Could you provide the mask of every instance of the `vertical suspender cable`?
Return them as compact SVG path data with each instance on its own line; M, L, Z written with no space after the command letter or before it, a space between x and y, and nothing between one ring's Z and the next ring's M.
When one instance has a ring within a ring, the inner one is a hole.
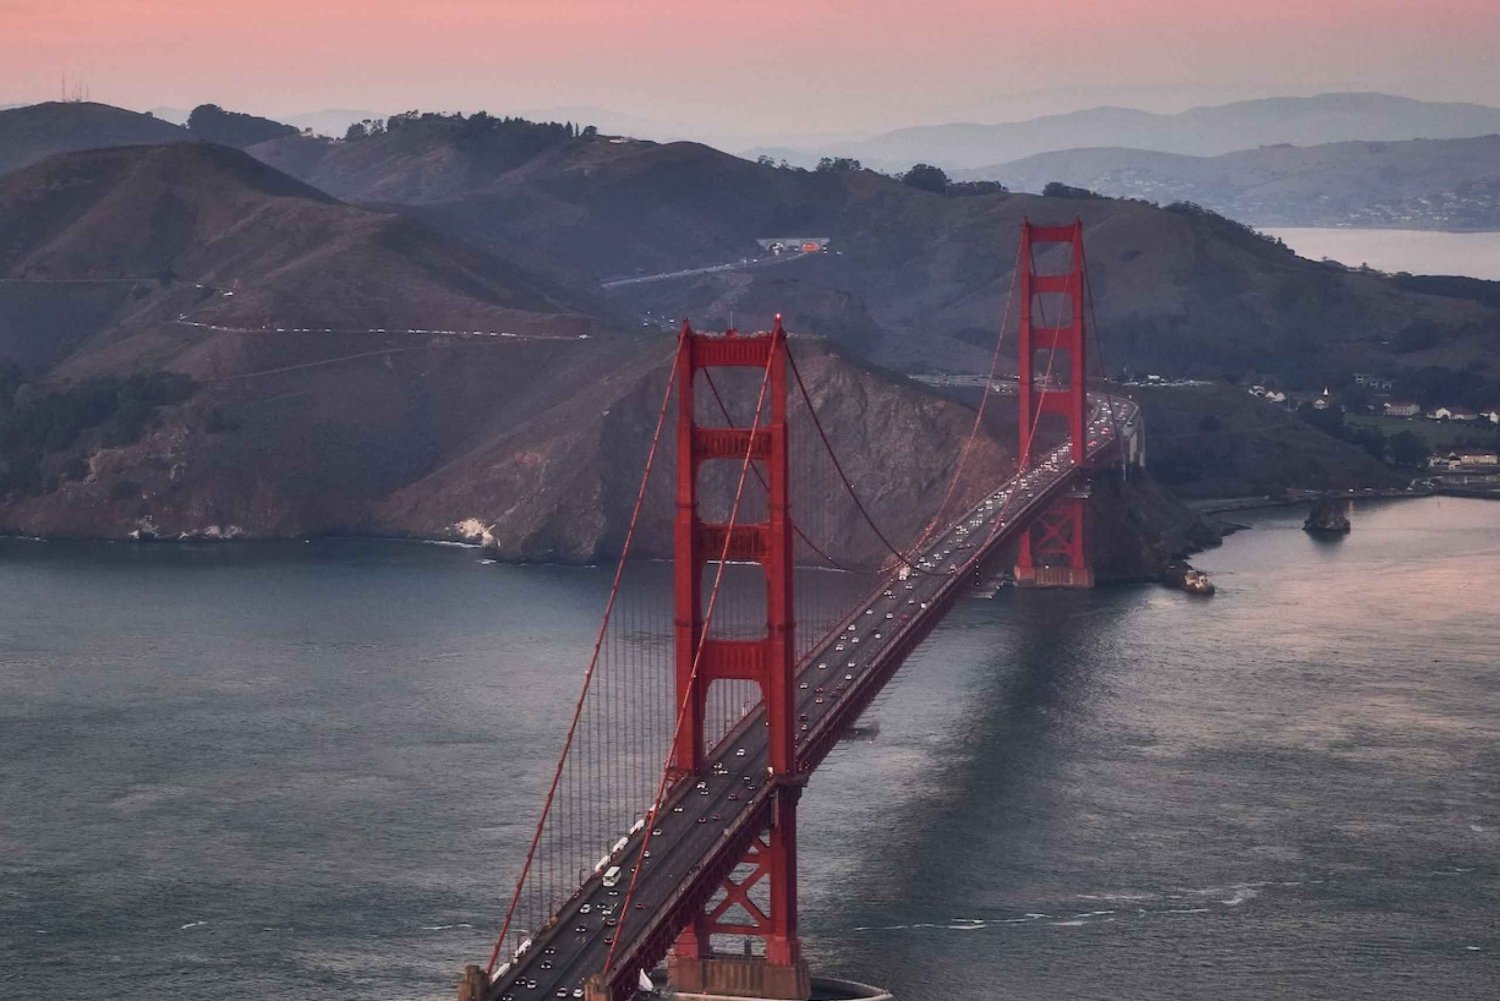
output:
M613 580L610 593L566 738L529 850L499 934L487 966L487 976L492 976L528 876L550 812L578 726L586 698L598 664L613 610L619 594L621 581L644 503L648 483L668 411L673 388L679 375L680 352L675 352L634 505Z

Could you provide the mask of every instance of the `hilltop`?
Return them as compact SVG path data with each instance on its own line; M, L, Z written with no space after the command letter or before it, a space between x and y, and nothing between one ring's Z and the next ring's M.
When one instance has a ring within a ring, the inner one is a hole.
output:
M0 110L0 174L26 166L58 153L121 146L190 142L194 138L186 129L151 116L97 103L49 102Z
M198 142L219 143L241 147L299 133L296 127L264 118L224 110L209 103L180 114L180 121L158 116L155 112L140 113L95 102L51 102L0 109L0 174L30 165L60 153L128 146Z
M479 251L409 219L349 206L228 147L194 144L119 148L62 155L0 178L0 279L0 343L27 369L43 371L95 337L136 338L143 344L193 329L184 322L223 327L386 329L431 327L434 317L461 329L586 332L593 304L493 254Z
M1397 228L1500 229L1500 134L1465 139L1335 143L1308 147L1277 145L1205 158L1124 148L1078 149L1049 153L957 174L961 178L997 180L1016 190L1041 192L1048 183L1059 182L1118 197L1142 198L1164 203L1186 199L1255 226L1364 226Z

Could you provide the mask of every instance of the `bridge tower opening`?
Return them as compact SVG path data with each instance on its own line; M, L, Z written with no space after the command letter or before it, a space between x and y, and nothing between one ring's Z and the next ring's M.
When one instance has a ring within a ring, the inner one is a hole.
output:
M1076 219L1072 225L1048 227L1023 222L1020 261L1020 324L1018 344L1019 468L1026 469L1035 454L1047 446L1040 444L1047 429L1042 420L1051 415L1060 416L1069 436L1072 462L1080 464L1086 459L1087 360L1084 304L1085 280L1082 222ZM1016 583L1025 586L1084 588L1093 586L1093 575L1086 558L1085 537L1086 491L1075 491L1060 498L1021 536L1015 574ZM1050 245L1068 246L1068 270L1037 273L1036 248ZM1037 359L1040 352L1046 352L1044 363Z
M690 781L704 771L709 688L716 680L757 684L766 705L767 780L775 785L766 830L723 877L721 894L696 914L675 940L668 963L670 981L681 991L806 1001L811 995L810 973L801 953L796 910L796 807L806 777L797 772L793 536L790 512L786 334L778 317L770 333L742 336L731 330L720 337L697 333L684 326L679 359L677 444L678 476L674 529L675 661L677 705L688 707L671 756L672 781ZM759 637L705 635L705 569L719 558L759 566L765 582L765 629ZM699 373L737 367L764 376L770 416L741 427L700 425L695 407ZM753 523L707 521L701 504L705 465L721 459L741 465L748 455L758 468L756 478L765 485L764 519ZM716 954L712 943L715 935L759 939L764 945L759 955Z

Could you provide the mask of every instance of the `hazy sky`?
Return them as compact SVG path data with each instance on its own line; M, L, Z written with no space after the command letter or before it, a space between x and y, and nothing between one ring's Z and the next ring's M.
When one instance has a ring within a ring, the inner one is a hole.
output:
M93 99L135 108L213 103L274 116L327 108L509 110L592 105L662 122L696 122L724 134L763 137L808 132L869 132L913 123L952 120L998 121L1104 103L1168 110L1247 97L1340 90L1378 90L1422 98L1500 103L1500 0L748 0L360 0L0 0L0 105L56 97L62 73L88 84Z

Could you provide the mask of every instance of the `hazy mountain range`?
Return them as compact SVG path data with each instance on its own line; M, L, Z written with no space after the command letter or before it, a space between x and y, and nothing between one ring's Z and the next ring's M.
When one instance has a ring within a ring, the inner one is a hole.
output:
M1375 93L1338 93L1306 97L1282 97L1192 108L1177 114L1162 114L1117 107L1101 107L1001 124L951 123L898 129L864 141L831 145L825 148L759 148L747 155L768 155L808 167L826 155L855 157L869 167L889 171L904 170L919 161L953 169L981 168L1052 151L1104 147L1120 147L1207 157L1269 144L1311 145L1351 141L1461 138L1500 133L1500 108L1464 103L1437 103Z
M1038 192L1054 180L1110 196L1148 199L1162 203L1189 200L1255 226L1360 226L1457 230L1500 229L1500 134L1465 139L1334 143L1308 147L1276 145L1205 158L1121 148L1081 149L1042 154L978 170L955 172L958 178L1000 180L1013 190Z

